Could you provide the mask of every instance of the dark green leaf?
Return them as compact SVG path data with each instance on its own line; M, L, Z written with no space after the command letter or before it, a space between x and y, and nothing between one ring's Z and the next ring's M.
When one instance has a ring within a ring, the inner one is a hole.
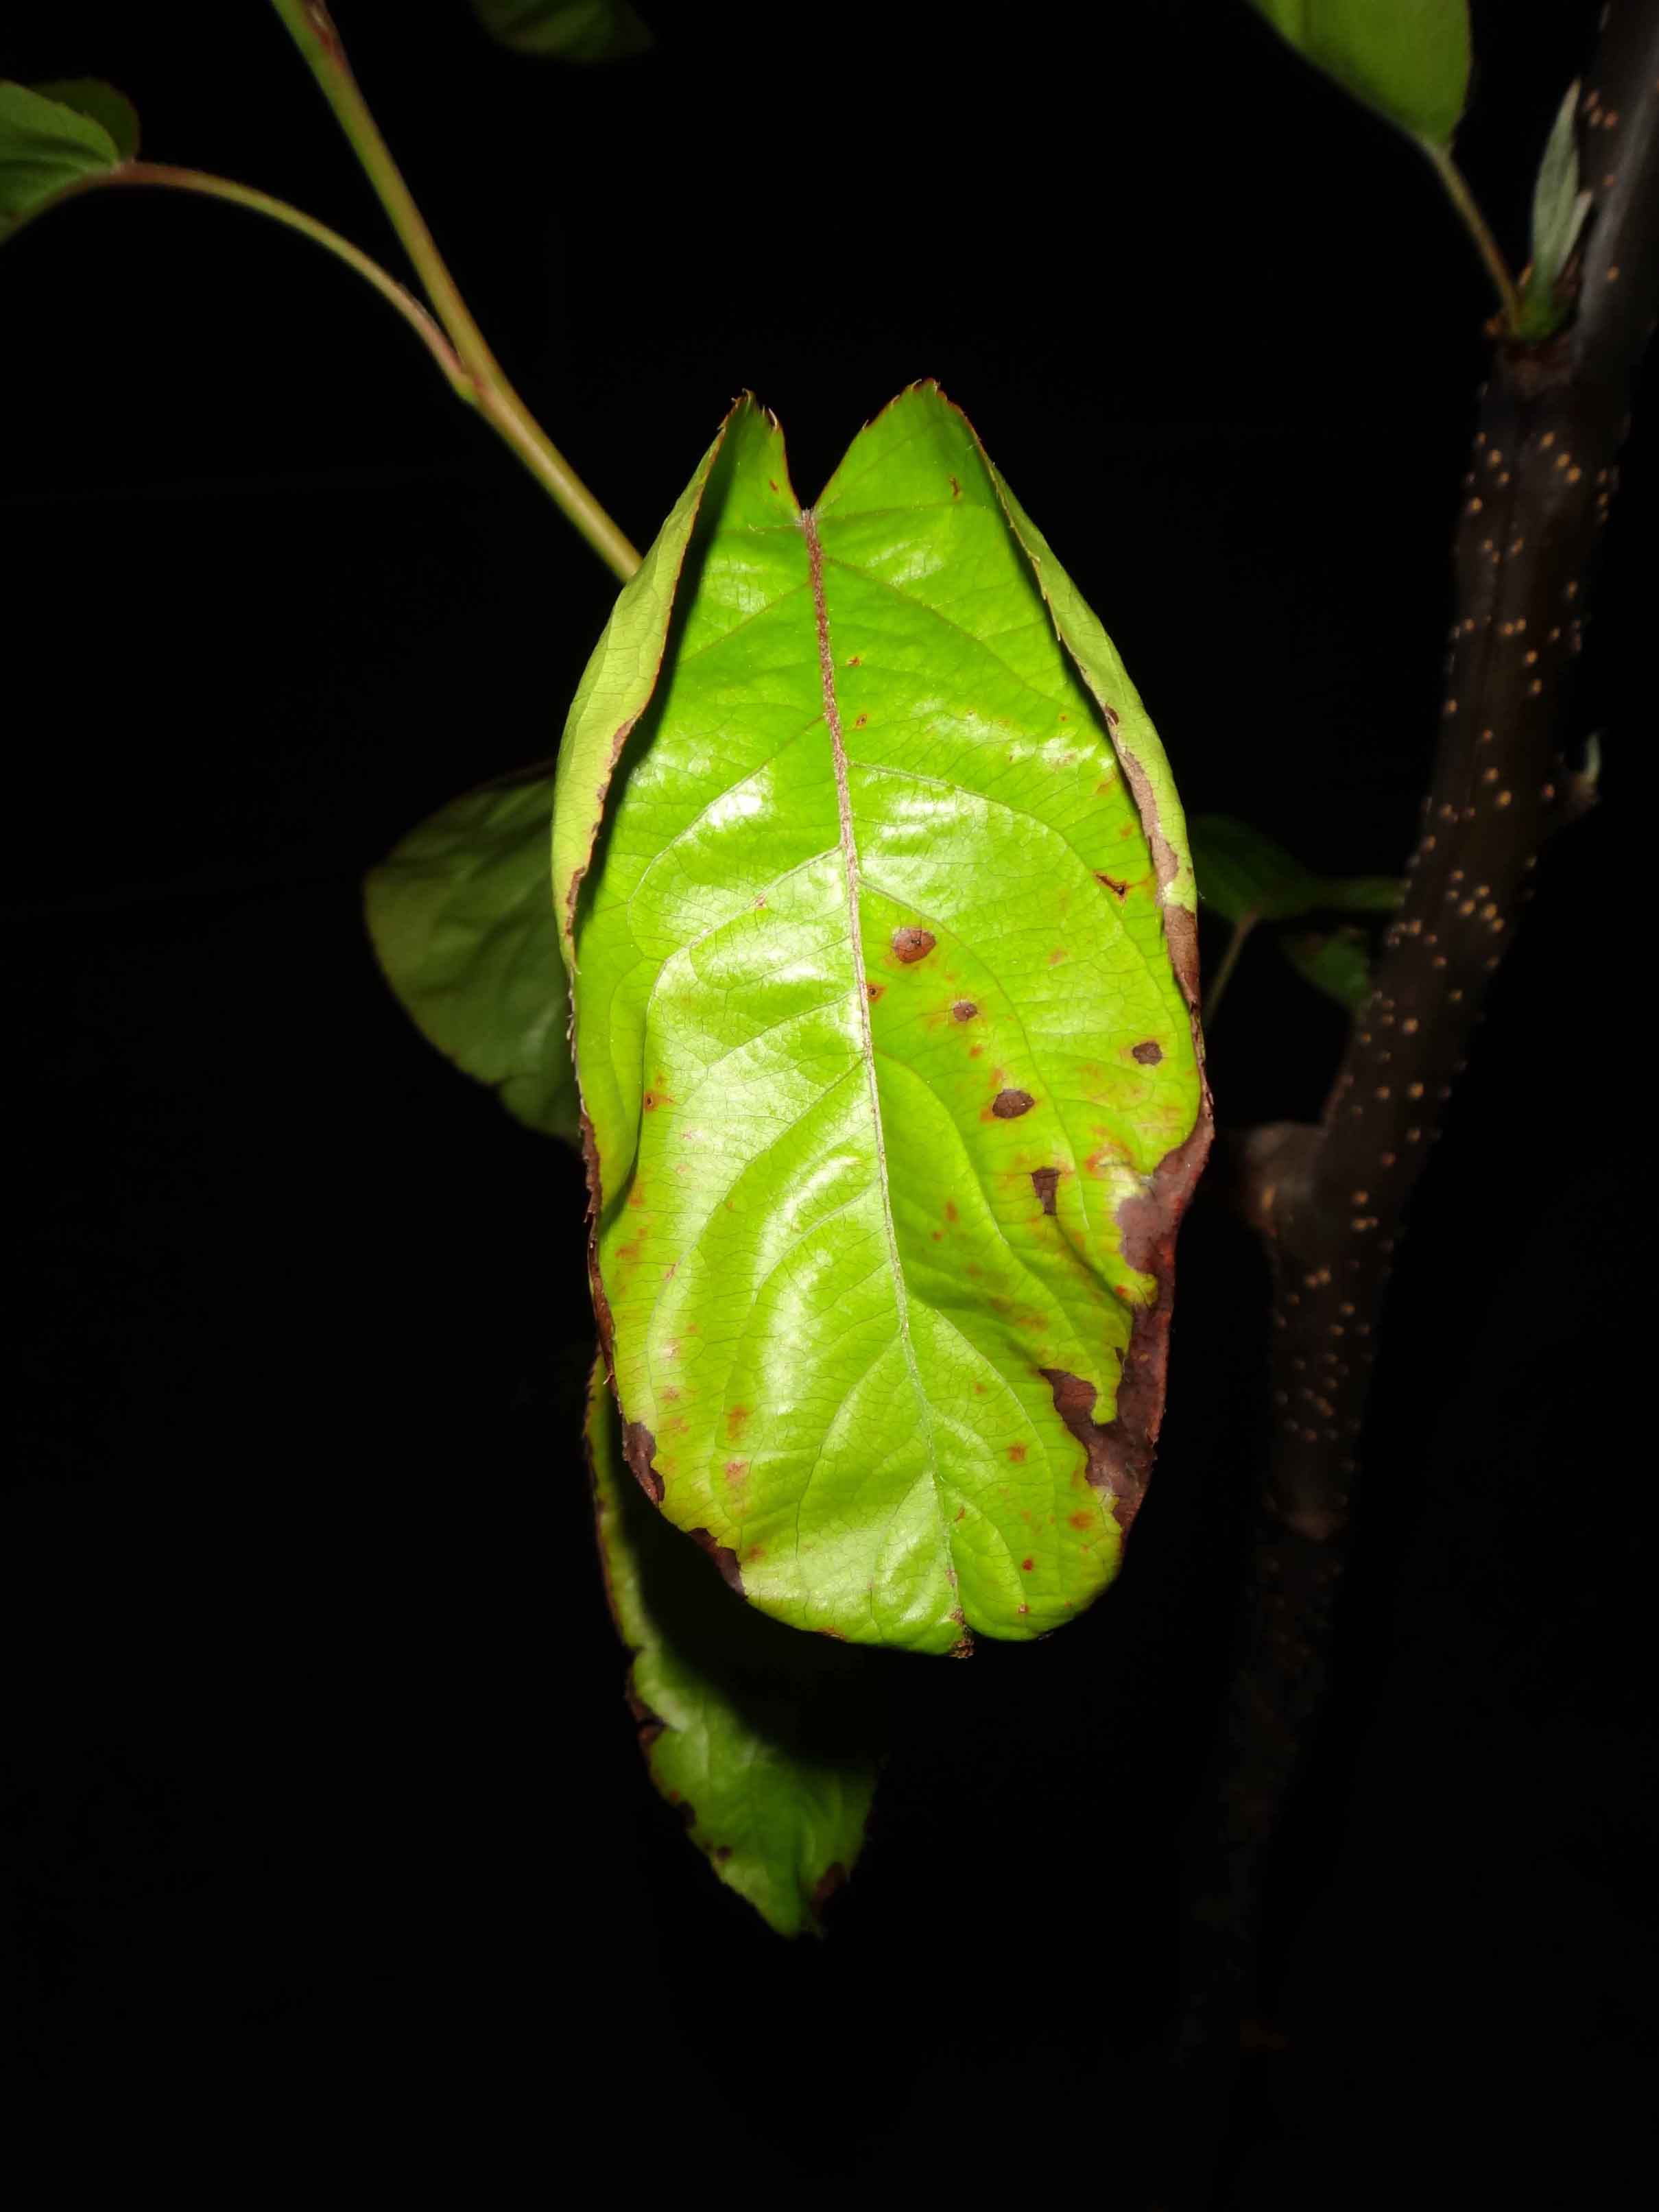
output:
M817 1929L823 1903L852 1869L861 1847L885 1733L879 1671L866 1655L787 1628L746 1607L727 1589L708 1559L652 1509L623 1465L616 1405L598 1364L590 1386L587 1430L600 1554L613 1618L633 1656L628 1692L652 1778L718 1875L784 1936Z
M632 1467L678 1527L704 1531L753 1603L794 1626L927 1652L960 1648L969 1631L1024 1639L1072 1619L1111 1581L1147 1478L1159 1415L1176 1226L1207 1145L1208 1114L1194 1032L1195 914L1183 821L1158 738L1110 642L954 407L929 385L911 388L862 431L812 510L796 502L776 422L741 402L615 610L574 704L556 771L555 896L574 981L576 1048L598 1212L595 1262Z
M627 0L472 0L476 15L498 41L519 52L581 64L623 59L647 50L653 43L651 31Z
M1251 0L1289 44L1355 97L1402 130L1441 149L1449 146L1467 101L1471 57L1468 0Z
M1319 911L1387 912L1399 905L1403 886L1397 878L1378 877L1328 878L1309 869L1265 835L1238 819L1219 814L1194 817L1189 828L1199 895L1205 904L1236 925L1247 915L1266 921L1291 919Z
M579 1113L568 1039L568 994L551 900L550 842L552 800L552 764L544 763L489 784L452 802L407 835L364 881L365 914L376 955L392 988L422 1034L468 1074L498 1089L502 1105L530 1127L576 1142Z
M1589 192L1580 190L1576 125L1579 86L1577 81L1570 87L1557 115L1535 183L1533 208L1531 260L1523 284L1517 337L1534 343L1549 336L1566 322L1571 304L1561 281L1592 201Z
M39 90L0 80L0 236L40 212L63 191L119 167L137 143L137 119L129 105L109 87L79 83ZM90 107L80 106L53 92L93 99Z
M1370 996L1371 957L1369 941L1364 930L1342 927L1333 933L1306 933L1283 936L1279 941L1286 958L1304 980L1352 1012L1357 1012Z
M44 82L33 88L40 94L103 126L122 161L136 159L139 149L140 127L138 113L131 100L122 92L101 80L85 78Z

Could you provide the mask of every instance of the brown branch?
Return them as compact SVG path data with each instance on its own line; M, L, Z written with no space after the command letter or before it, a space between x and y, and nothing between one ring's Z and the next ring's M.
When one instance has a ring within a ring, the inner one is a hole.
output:
M1389 930L1371 998L1358 1018L1320 1122L1255 1131L1235 1164L1244 1206L1272 1259L1273 1436L1220 1749L1219 1816L1200 1844L1177 2063L1179 2105L1216 2124L1249 1998L1263 1870L1309 1729L1325 1698L1333 1611L1343 1567L1376 1326L1404 1215L1548 836L1583 807L1561 758L1570 665L1579 647L1588 574L1614 489L1635 372L1659 309L1659 0L1618 0L1607 11L1577 116L1582 170L1594 204L1579 257L1576 318L1556 338L1528 349L1498 341L1482 396L1455 544L1456 603L1436 764L1403 906Z

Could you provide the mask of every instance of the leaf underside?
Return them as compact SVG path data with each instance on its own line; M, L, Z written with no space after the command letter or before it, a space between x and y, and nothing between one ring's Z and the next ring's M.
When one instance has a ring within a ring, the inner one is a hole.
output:
M696 1548L653 1510L623 1462L617 1411L600 1366L594 1369L586 1430L600 1556L611 1613L633 1656L628 1692L650 1775L717 1875L786 1936L817 1931L823 1905L855 1865L878 1776L884 1727L868 1656L796 1635L734 1599Z
M594 1297L637 1480L756 1606L798 1627L925 1652L965 1650L970 1632L1030 1638L1068 1620L1111 1581L1146 1481L1161 1409L1175 1227L1208 1144L1208 1115L1194 1024L1194 893L1181 814L1157 738L1109 642L944 395L920 386L865 428L814 509L796 503L775 421L741 401L614 612L573 707L556 781L555 894L574 981L574 1035L594 1202Z

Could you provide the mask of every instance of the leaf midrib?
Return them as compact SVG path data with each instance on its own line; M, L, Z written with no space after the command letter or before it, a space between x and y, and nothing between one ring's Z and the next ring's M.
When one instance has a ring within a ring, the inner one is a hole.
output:
M928 1468L945 1556L951 1559L953 1547L940 1486L939 1453L931 1404L921 1378L911 1333L908 1291L892 1212L888 1164L870 1014L860 905L860 866L848 780L848 763L841 725L823 580L823 554L812 508L801 511L817 642L824 722L831 743L852 960L852 984L875 1147L878 1192L901 1341L907 1370L926 1431Z

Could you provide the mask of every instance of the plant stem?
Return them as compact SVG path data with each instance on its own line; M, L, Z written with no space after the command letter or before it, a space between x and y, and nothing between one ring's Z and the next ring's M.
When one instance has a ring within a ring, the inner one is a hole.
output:
M1449 199L1470 235L1498 294L1505 330L1512 334L1518 331L1522 310L1520 293L1502 252L1468 185L1447 147L1421 138L1419 142L1435 169Z
M640 566L639 554L546 435L503 372L467 307L360 91L324 0L271 0L356 154L416 271L468 380L465 395L494 425L596 552L624 581Z
M1235 969L1244 944L1259 917L1253 908L1242 915L1235 924L1224 952L1205 996L1201 1018L1203 1025L1207 1028L1214 1020L1223 993Z
M1638 368L1659 311L1659 6L1652 0L1612 0L1588 82L1601 101L1590 222L1574 321L1535 347L1499 339L1481 401L1455 540L1456 601L1435 769L1406 891L1319 1123L1273 1125L1251 1132L1237 1162L1245 1210L1261 1236L1273 1270L1273 1432L1208 1803L1197 1822L1169 2129L1189 2169L1170 2203L1207 2203L1226 2093L1254 1982L1265 1871L1309 1739L1325 1701L1374 1342L1404 1215L1529 886L1538 850L1586 804L1590 776L1570 777L1562 759L1571 659L1577 652L1593 556L1608 512Z
M366 279L414 328L458 394L472 404L477 397L465 368L428 310L382 267L343 236L289 204L254 189L210 173L165 164L135 160L84 180L83 191L111 185L147 185L181 190L258 212L320 245Z

